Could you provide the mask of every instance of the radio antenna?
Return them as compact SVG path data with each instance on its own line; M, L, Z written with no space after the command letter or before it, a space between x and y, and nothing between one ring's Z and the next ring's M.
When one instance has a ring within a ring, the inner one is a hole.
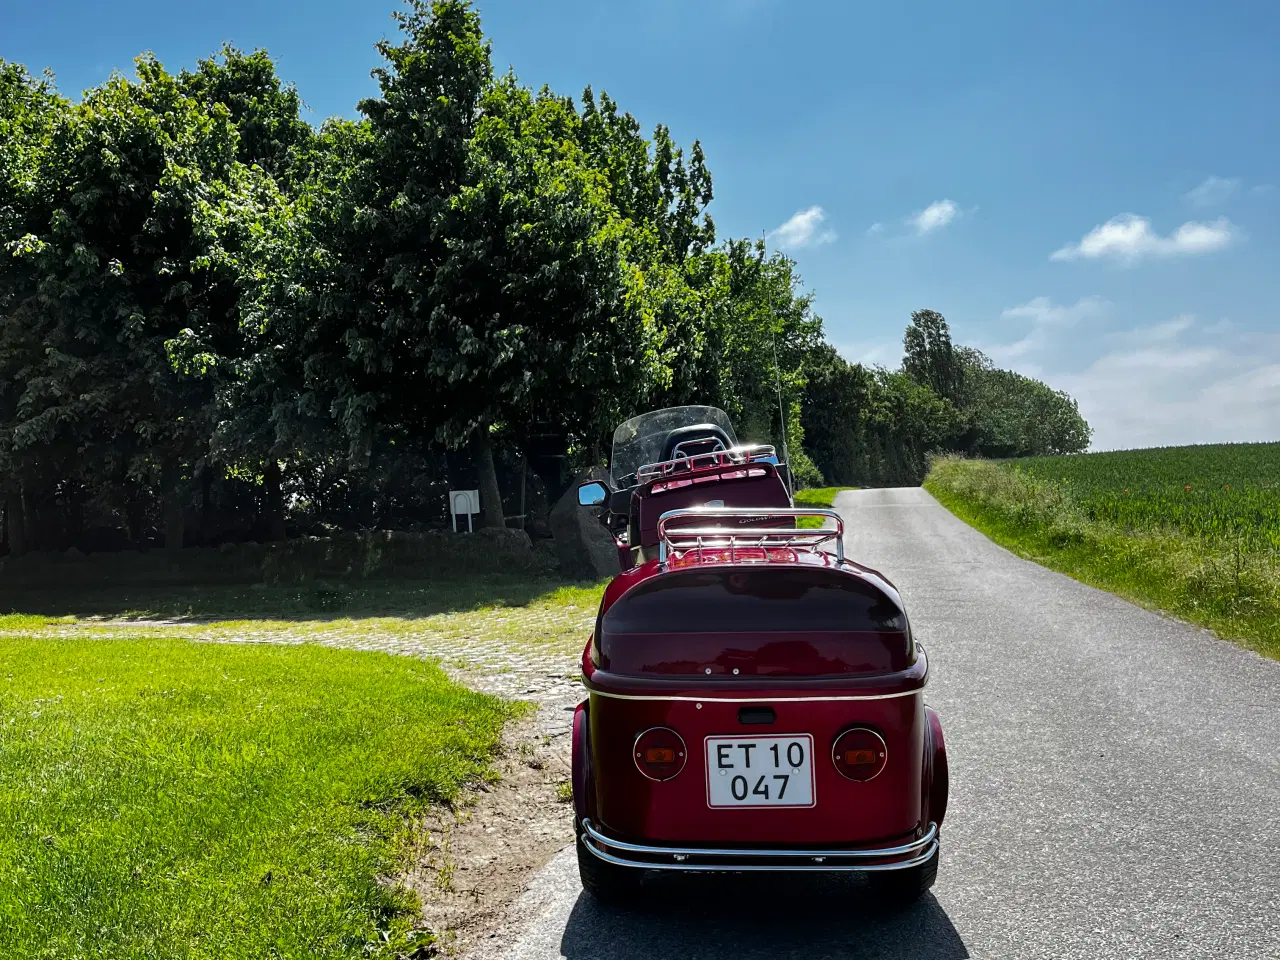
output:
M791 464L787 444L787 424L783 406L781 389L780 372L777 355L776 334L772 337L773 354L775 369L775 384L780 420L781 441L784 461L788 465L787 476L789 496L793 496L793 487L791 475Z

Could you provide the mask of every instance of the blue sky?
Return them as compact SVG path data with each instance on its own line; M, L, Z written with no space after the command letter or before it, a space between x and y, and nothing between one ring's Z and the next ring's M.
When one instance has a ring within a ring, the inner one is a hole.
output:
M499 69L512 65L524 82L575 94L588 84L607 91L647 127L664 121L682 143L701 138L715 179L714 215L722 236L766 236L796 259L832 340L848 358L896 366L910 310L930 306L949 317L956 340L981 347L999 362L1072 392L1095 427L1095 448L1280 437L1280 6L1269 0L1224 2L925 3L785 2L781 0L481 0L479 6ZM244 48L266 46L312 109L311 120L354 112L355 101L373 91L374 41L393 32L393 0L238 0L196 5L137 0L32 4L0 0L0 57L53 69L66 93L92 86L148 48L175 70L231 40Z

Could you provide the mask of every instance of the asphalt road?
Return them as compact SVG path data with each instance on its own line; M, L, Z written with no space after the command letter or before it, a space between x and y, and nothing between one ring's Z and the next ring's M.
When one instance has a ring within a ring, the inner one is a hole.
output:
M865 905L859 881L824 884L811 877L666 884L644 909L604 909L580 890L572 848L563 851L533 879L509 924L473 956L554 960L740 960L744 958L1180 958L1280 958L1280 664L1016 558L959 521L918 488L844 493L837 504L846 519L848 555L881 570L902 589L915 632L930 653L931 676L926 698L942 715L950 755L952 787L939 879L932 893L906 912L885 915Z

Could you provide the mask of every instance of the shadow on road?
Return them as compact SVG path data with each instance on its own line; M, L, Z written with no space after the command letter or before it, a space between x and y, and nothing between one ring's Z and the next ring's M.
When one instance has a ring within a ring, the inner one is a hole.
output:
M62 617L117 619L163 619L197 623L224 620L282 620L321 623L338 619L376 617L415 619L498 606L520 609L539 602L554 603L560 595L593 609L598 602L598 585L570 582L548 575L517 575L441 576L420 579L331 581L304 583L130 585L18 588L0 581L0 615L12 613Z
M860 958L910 958L914 960L964 960L970 954L944 911L931 893L903 911L888 911L871 901L861 880L830 881L805 876L779 881L776 877L767 881L732 878L665 883L633 909L606 908L584 893L580 895L571 912L559 949L567 960L740 960L744 958L856 960Z

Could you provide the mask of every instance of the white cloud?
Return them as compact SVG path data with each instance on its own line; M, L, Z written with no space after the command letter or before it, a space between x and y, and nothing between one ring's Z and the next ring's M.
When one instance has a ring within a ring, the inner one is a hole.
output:
M1186 222L1167 238L1152 231L1150 220L1131 214L1122 214L1095 228L1083 237L1079 243L1065 246L1050 255L1052 260L1098 259L1107 258L1130 264L1149 256L1166 257L1207 253L1221 249L1229 244L1236 235L1234 226L1224 217L1212 222Z
M798 212L776 229L768 234L768 238L784 249L797 249L812 245L818 245L832 242L838 237L832 229L820 230L826 217L822 207L816 205Z
M1030 319L1035 325L1066 325L1073 324L1083 318L1097 313L1109 304L1097 296L1083 297L1071 306L1054 305L1048 297L1038 297L1024 304L1006 309L1002 312L1002 317Z
M1241 181L1237 178L1222 178L1215 176L1209 176L1200 184L1185 194L1184 198L1197 207L1211 207L1220 204L1230 197L1241 186Z
M923 235L946 226L954 219L959 211L957 205L949 199L944 199L931 204L923 210L909 218L907 223L915 229L918 235Z
M1280 440L1280 337L1250 334L1203 342L1191 318L1183 317L1171 322L1123 334L1126 346L1097 358L1083 373L1058 378L1054 384L1076 396L1083 414L1094 427L1094 449L1108 449L1196 443Z
M1190 315L1179 315L1163 322L1084 338L1075 326L1110 306L1090 297L1071 307L1056 306L1043 297L1003 312L1005 317L1031 320L1032 331L1012 344L982 347L997 363L1037 377L1073 396L1094 429L1093 450L1200 443L1280 440L1280 333L1247 332L1226 320L1203 325ZM1066 358L1081 347L1094 349L1081 370Z
M1072 306L1054 305L1048 297L1037 297L1028 302L1002 311L1002 319L1029 321L1029 328L1021 338L1009 344L982 345L981 349L999 365L1021 362L1043 350L1055 333L1065 328L1074 326L1081 321L1103 314L1111 305L1097 296L1083 297ZM1039 366L1034 366L1035 371L1039 371Z
M866 233L869 235L876 235L882 233L884 229L883 223L875 222L867 229Z

